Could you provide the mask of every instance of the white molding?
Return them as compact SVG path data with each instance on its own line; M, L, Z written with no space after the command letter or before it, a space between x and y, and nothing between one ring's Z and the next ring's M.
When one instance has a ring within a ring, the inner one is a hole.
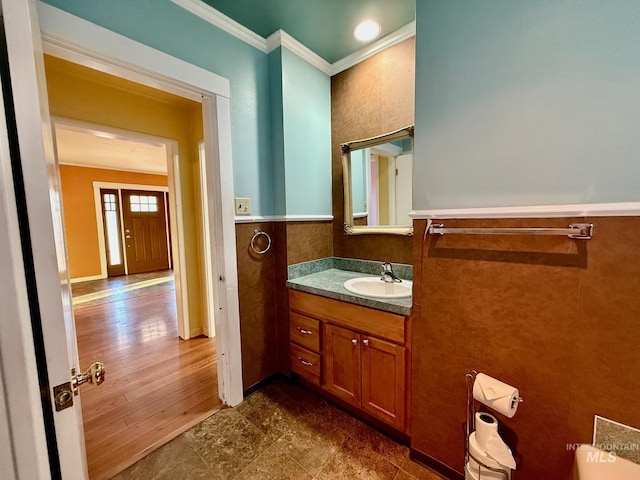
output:
M216 309L214 295L214 281L213 276L214 268L212 260L211 233L211 226L209 208L206 195L200 195L202 213L203 245L205 272L205 295L204 316L201 333L208 337L215 337L215 323L214 318ZM207 192L207 175L204 139L198 143L198 164L200 175L200 186L201 192Z
M332 76L332 68L331 64L283 30L278 30L267 38L266 42L268 53L279 47L284 47L296 55L321 71L327 75Z
M43 43L45 53L107 73L121 77L200 102L203 95L215 94L230 98L230 85L229 80L204 69L152 48L39 1L37 5Z
M277 30L266 39L210 6L199 0L171 0L172 2L220 29L265 53L269 53L279 47L284 47L328 75L333 76L367 59L380 52L414 36L416 32L416 22L413 21L373 43L331 64L300 42L282 30Z
M92 164L87 164L80 162L59 161L58 165L70 166L71 167L87 168L105 170L125 172L132 173L148 175L153 175L162 177L166 177L168 173L141 169L131 168L122 168L109 166L105 166Z
M501 207L467 208L453 209L419 210L409 213L412 219L428 219L432 220L443 219L467 219L514 218L550 218L608 216L640 216L640 202L623 202L619 203L581 204Z
M273 215L271 216L235 216L235 224L270 222L291 222L314 221L330 221L334 220L334 215Z
M71 278L69 283L73 284L85 282L90 281L99 280L107 278L107 276L105 275L100 274L100 275L87 276L83 277Z
M193 338L203 334L203 328L201 327L197 328L195 328L190 330L190 338Z
M380 52L416 35L416 22L413 21L391 33L379 40L331 64L331 76L335 75L373 56Z
M220 29L265 53L268 53L267 46L267 41L261 36L210 6L199 0L171 0L172 2Z

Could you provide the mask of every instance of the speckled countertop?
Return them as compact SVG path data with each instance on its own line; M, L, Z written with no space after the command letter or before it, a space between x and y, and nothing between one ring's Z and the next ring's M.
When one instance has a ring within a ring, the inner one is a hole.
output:
M343 286L344 282L352 278L367 276L376 276L365 271L371 270L371 263L378 269L381 262L370 262L347 259L339 259L334 257L329 259L323 259L319 261L289 266L289 279L287 283L287 287L297 290L385 311L402 315L411 315L412 298L394 299L383 299L361 296L347 291ZM399 277L407 279L412 279L410 266L394 265L394 271L404 273ZM342 269L349 266L349 269Z

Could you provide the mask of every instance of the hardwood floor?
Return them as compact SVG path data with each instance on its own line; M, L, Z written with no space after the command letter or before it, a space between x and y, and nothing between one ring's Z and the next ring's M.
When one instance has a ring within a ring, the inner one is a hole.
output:
M107 287L115 291L109 296L74 306L80 363L82 368L87 368L93 361L101 361L105 364L106 374L104 383L98 387L87 385L81 387L81 399L90 479L110 478L127 467L208 416L221 407L217 390L217 371L214 339L200 337L186 341L178 339L173 280L132 290L118 290L117 281ZM80 287L74 285L74 296L95 292L106 285L100 280L102 287L85 284ZM134 279L119 280L119 284L130 287ZM138 279L144 281L151 279L148 275Z

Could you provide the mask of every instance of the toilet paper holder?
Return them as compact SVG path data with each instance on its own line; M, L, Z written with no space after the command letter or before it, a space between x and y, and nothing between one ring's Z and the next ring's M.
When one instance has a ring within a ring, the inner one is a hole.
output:
M466 428L465 451L465 472L470 458L471 458L479 465L488 470L496 473L502 476L506 480L510 480L510 473L506 470L490 466L481 460L477 458L470 452L469 439L471 432L476 430L475 419L475 406L473 394L473 386L478 372L473 370L465 375L467 387L467 407ZM511 399L513 407L516 403L520 403L524 401L523 397L519 396Z

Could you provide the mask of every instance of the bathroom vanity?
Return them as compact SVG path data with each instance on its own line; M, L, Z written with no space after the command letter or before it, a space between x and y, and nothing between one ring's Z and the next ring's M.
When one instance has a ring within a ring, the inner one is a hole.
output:
M405 300L405 307L385 302L343 294L337 286L353 272L334 271L324 274L329 278L338 277L333 286L327 286L326 290L310 288L289 281L289 300L290 367L300 380L331 399L349 407L355 414L362 413L383 423L404 434L408 434L410 319L410 299ZM351 303L352 301L377 305L379 308ZM344 299L330 298L326 295L339 296Z

